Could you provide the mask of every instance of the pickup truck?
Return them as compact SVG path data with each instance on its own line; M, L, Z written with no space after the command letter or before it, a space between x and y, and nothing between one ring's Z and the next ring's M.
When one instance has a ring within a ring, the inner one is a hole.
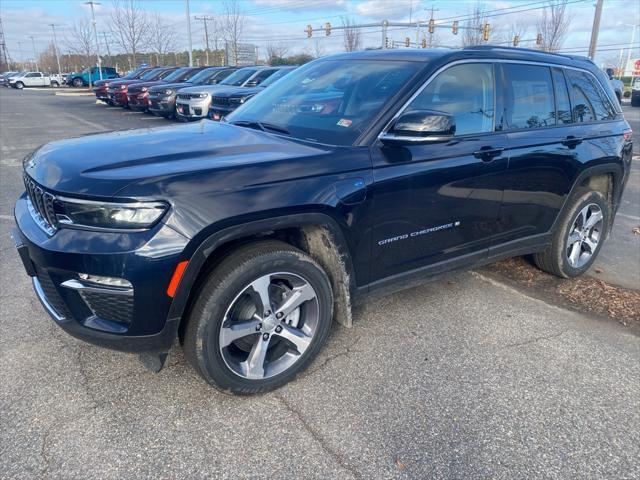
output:
M59 75L52 75L41 72L35 72L31 71L29 72L25 72L17 76L13 76L9 78L9 86L13 87L17 89L22 89L26 87L44 87L42 86L58 87L63 83Z

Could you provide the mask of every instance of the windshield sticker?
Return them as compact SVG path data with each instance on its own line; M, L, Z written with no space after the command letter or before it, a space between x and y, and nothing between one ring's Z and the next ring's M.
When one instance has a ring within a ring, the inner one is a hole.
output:
M338 126L345 127L350 127L352 123L352 120L346 119L340 119L337 123Z
M454 222L445 224L416 231L410 233L397 236L381 240L377 242L379 246L387 245L395 242L409 239L436 232L453 228L460 226L461 222L459 220Z

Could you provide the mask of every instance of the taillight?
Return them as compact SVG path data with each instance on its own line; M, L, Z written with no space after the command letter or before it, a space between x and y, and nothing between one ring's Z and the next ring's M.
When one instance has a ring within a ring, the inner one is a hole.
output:
M623 136L625 141L630 141L632 138L632 130L630 129L628 129L623 132Z

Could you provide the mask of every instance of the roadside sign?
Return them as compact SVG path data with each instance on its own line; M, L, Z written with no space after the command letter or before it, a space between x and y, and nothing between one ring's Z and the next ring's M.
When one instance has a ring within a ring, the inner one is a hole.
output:
M257 64L257 47L253 44L240 43L234 44L237 49L237 55L233 43L225 42L226 64L229 66L248 66Z

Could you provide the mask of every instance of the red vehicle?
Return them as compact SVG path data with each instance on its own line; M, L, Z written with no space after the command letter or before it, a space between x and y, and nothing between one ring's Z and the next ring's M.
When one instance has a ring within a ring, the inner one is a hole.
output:
M166 83L182 82L195 75L207 67L184 67L177 68L161 79L150 81L139 82L129 86L127 93L128 105L130 109L138 111L145 111L150 107L149 94L149 89L154 86Z
M160 80L168 75L178 67L156 67L146 72L138 79L130 79L111 82L108 87L108 100L114 105L118 105L128 109L128 89L130 85L147 81L151 81Z
M152 69L148 67L143 67L136 70L130 72L122 78L114 78L95 81L93 84L93 89L92 89L95 94L97 99L102 101L110 105L114 105L109 98L108 93L108 86L115 81L130 80L135 80L139 79L147 72Z

